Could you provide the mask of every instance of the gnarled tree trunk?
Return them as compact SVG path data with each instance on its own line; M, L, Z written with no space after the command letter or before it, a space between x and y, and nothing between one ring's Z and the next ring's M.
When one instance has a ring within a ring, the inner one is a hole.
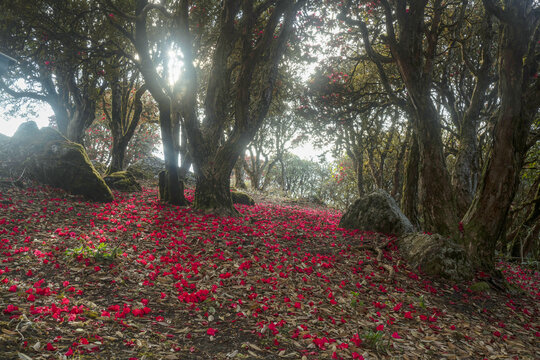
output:
M538 39L533 36L535 32L533 26L537 26L538 16L531 13L532 0L507 0L505 9L498 7L493 0L483 0L486 10L497 17L503 25L502 36L500 42L498 62L500 107L499 114L494 130L494 140L490 155L484 169L479 188L471 205L463 220L465 234L464 239L470 256L480 270L490 271L494 269L495 244L505 230L505 223L508 212L519 183L519 177L527 149L527 140L531 122L538 110L538 100L531 103L524 97L531 83L530 73L524 71L533 60L528 53L529 43L534 44ZM540 97L540 92L536 91L532 96Z
M410 142L405 170L402 193L401 205L401 209L414 226L419 229L420 228L417 205L418 199L418 182L419 162L420 158L418 145L418 141L414 133L413 134L409 141Z

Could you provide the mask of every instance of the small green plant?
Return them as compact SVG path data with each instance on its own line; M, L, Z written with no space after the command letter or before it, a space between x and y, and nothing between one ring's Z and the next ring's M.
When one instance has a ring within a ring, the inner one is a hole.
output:
M359 292L352 292L351 305L353 307L362 307L364 306L364 302L358 298L359 296Z
M365 346L372 349L376 351L382 351L385 347L386 346L383 337L384 339L384 333L379 331L370 331L372 330L365 332L363 335L363 342Z
M418 299L419 305L418 303L419 307L420 307L424 309L426 308L424 296L422 294Z
M66 250L65 254L68 256L78 257L80 255L84 257L92 257L97 262L111 262L117 257L119 253L119 249L116 247L110 251L106 243L100 243L98 246L93 248L87 245L81 245L80 247Z

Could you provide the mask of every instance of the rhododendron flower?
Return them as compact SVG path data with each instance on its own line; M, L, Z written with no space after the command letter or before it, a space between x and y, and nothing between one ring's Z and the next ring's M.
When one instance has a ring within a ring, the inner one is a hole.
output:
M409 311L404 313L404 317L408 319L412 319L413 318L412 313L413 312Z
M4 311L4 313L10 313L18 310L18 307L11 304L9 304Z
M399 334L397 332L393 332L391 336L394 338L399 339L401 338Z
M13 285L9 287L8 291L12 292L16 292L17 290L17 286L15 285Z
M46 350L50 351L54 351L56 350L56 346L55 348L50 342L46 344Z
M381 324L377 326L376 329L378 331L382 331L384 330L384 326L385 325Z
M208 328L207 330L207 334L213 336L217 333L217 329L212 328Z

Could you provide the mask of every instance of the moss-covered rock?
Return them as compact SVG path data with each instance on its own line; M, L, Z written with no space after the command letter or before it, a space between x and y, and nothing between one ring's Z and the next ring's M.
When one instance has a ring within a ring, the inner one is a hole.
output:
M104 164L96 160L91 160L92 165L96 170L98 173L102 175L106 173L107 169L107 166Z
M231 191L231 195L233 204L237 204L248 205L252 206L256 204L253 198L247 194L237 191Z
M8 155L19 169L26 169L30 176L41 183L60 188L74 194L82 195L91 200L102 202L109 202L113 200L113 196L110 190L91 163L84 149L81 145L68 140L57 131L48 127L39 130L34 122L28 122L22 124L10 140Z
M105 183L111 188L123 192L137 192L142 190L142 186L138 183L133 175L127 171L118 171L120 172L115 172L108 175L104 177Z
M344 228L365 230L379 232L387 234L403 235L414 231L414 227L406 216L402 213L394 199L386 192L382 190L378 190L361 198L356 200L347 210L340 219L339 226Z
M399 239L398 244L402 255L413 268L419 268L425 273L429 275L444 278L456 282L472 278L474 271L464 248L450 239L437 234L432 235L420 233L413 233L405 236Z

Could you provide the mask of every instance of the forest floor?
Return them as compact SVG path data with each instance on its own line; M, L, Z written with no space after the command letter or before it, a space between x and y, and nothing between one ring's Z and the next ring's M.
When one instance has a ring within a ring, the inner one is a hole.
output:
M338 228L340 213L332 210L261 202L255 206L236 206L243 216L236 218L217 217L159 203L155 188L145 188L142 193L126 194L115 193L116 201L108 204L90 203L55 189L36 187L19 188L0 184L0 359L422 359L540 359L540 273L503 262L497 265L515 289L512 293L496 293L481 286L484 274L478 274L474 282L453 284L428 278L402 261L393 237L368 232L348 231Z

